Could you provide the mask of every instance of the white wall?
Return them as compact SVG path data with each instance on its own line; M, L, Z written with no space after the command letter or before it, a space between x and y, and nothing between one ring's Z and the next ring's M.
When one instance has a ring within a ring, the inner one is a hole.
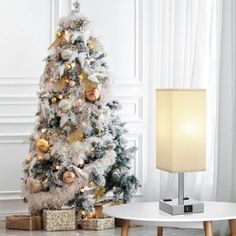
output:
M13 213L26 212L27 206L22 204L20 193L20 187L22 172L22 161L27 157L28 145L23 143L33 129L34 115L36 111L38 83L39 77L42 73L44 65L42 61L47 54L47 49L55 35L56 25L59 15L65 15L71 9L71 1L67 0L12 0L8 1L0 1L0 26L1 30L0 47L0 143L0 217ZM100 36L108 55L108 62L115 77L113 88L113 94L124 104L121 113L123 120L127 121L130 132L127 137L131 143L139 147L134 164L134 171L143 186L138 193L137 200L153 199L158 193L153 194L152 184L156 180L152 180L155 169L152 165L154 161L153 156L148 157L148 147L154 146L152 141L149 145L147 132L149 127L148 122L148 91L150 72L149 46L150 40L149 15L151 7L149 1L139 0L83 0L81 9L83 13L89 17L93 24L96 35ZM151 169L147 172L148 164Z

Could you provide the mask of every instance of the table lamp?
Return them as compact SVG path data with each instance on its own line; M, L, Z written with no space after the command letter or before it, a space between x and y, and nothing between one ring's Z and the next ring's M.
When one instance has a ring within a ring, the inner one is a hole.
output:
M202 203L184 196L184 172L204 171L206 164L206 94L205 90L199 89L157 89L156 92L156 115L157 153L156 165L158 169L164 170L173 173L178 173L178 199L164 199L160 201L159 206L160 210L164 211L170 214L175 215L187 213L199 213L204 212L204 204Z

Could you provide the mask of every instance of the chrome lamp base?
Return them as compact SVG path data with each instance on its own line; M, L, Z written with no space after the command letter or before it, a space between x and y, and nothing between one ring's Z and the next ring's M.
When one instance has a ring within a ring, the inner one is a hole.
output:
M203 213L204 211L204 203L202 202L196 201L196 200L184 197L184 173L178 173L178 199L164 199L159 202L159 209L172 215L179 215L189 213Z
M193 199L185 198L183 206L178 204L178 199L165 199L160 201L159 204L159 209L172 215L179 215L189 213L203 213L204 211L204 203L202 202L197 201Z

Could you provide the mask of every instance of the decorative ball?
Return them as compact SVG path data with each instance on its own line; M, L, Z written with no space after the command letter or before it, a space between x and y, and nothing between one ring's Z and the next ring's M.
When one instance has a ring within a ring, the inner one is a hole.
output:
M43 187L43 186L40 180L29 178L28 177L27 183L27 187L31 193L37 193L42 191Z
M85 93L85 97L89 100L87 101L94 102L99 99L100 95L100 94L99 90L95 87L91 87L91 88L86 89Z
M44 160L49 160L51 158L50 154L46 153L48 154L46 154L43 156Z
M75 181L76 177L75 173L71 171L65 171L63 175L63 182L67 184L71 184Z
M40 139L36 142L36 146L37 150L42 151L40 152L47 153L49 151L50 147L50 145L48 141L44 139Z
M57 98L56 97L52 97L51 100L52 103L56 103L57 102Z
M37 158L38 161L42 161L44 159L42 155L38 155Z
M70 101L67 99L62 99L59 103L58 108L59 106L59 109L63 112L67 112L71 110L72 106L71 105L71 101Z
M74 52L70 49L67 49L63 50L61 54L61 58L65 61L69 60L71 56L73 53Z
M56 32L56 37L59 38L62 36L62 32Z
M70 70L72 68L71 64L66 64L65 67L66 70Z
M75 81L70 81L69 84L70 87L74 87L76 85Z

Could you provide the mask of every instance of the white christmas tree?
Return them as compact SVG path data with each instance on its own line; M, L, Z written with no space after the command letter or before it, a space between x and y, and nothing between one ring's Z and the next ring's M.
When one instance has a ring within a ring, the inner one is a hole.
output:
M36 115L35 128L30 139L29 157L24 161L24 194L31 210L52 209L59 209L66 204L75 205L80 212L92 213L94 204L111 196L116 199L121 198L126 202L131 198L138 185L138 181L130 172L129 161L134 156L135 148L128 148L124 136L127 131L116 112L120 106L117 101L111 101L109 95L111 79L104 59L105 53L101 44L97 38L92 35L88 19L79 14L79 2L74 2L74 9L68 17L61 18L55 40L49 49L49 54L46 60L45 70L41 78L40 86L38 111Z

